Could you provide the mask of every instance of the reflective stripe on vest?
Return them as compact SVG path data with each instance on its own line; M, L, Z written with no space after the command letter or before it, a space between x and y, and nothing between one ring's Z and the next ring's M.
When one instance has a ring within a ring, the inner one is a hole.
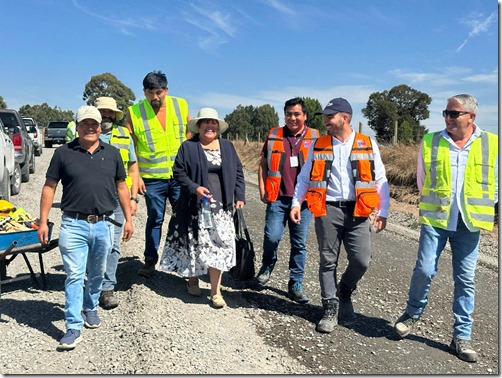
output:
M66 132L65 139L66 143L68 143L72 141L78 137L78 133L76 130L76 125L75 121L72 121L68 123Z
M351 168L354 179L354 183L356 199L356 204L354 210L354 216L359 217L367 217L378 207L379 201L378 194L376 190L374 160L374 155L371 140L368 136L356 132L351 152L350 159ZM334 158L333 151L332 137L329 134L318 139L315 143L313 152L310 184L310 188L307 193L306 197L309 209L316 217L326 215L326 192L330 176L332 163Z
M112 131L110 139L110 144L119 149L120 154L123 161L124 167L126 173L126 177L125 182L130 190L132 186L132 178L129 176L128 171L130 158L129 153L130 138L130 134L128 129L124 127L116 125L113 125Z
M165 130L163 130L161 125L148 101L144 100L130 107L130 111L133 129L137 139L137 154L140 177L147 178L167 179L172 177L172 168L179 147L185 138L186 119L188 115L188 107L186 101L180 98L165 96L166 112L166 119Z
M273 201L277 200L280 190L280 186L282 179L282 170L284 166L286 156L284 138L284 127L277 127L271 129L268 136L267 155L267 165L268 169L267 174L267 178L265 182L265 189L267 201ZM307 127L301 141L298 159L298 172L304 164L311 143L319 137L319 133L318 130Z
M482 131L481 135L473 141L470 147L465 170L463 196L462 200L464 204L468 221L475 227L489 230L493 230L494 214L495 177L493 172L498 152L498 137L494 134ZM419 207L420 223L444 229L448 227L451 205L452 185L449 142L441 134L441 132L425 134L422 151L426 176L423 185Z
M309 188L306 195L306 199L308 207L315 217L326 216L326 192L330 176L331 168L334 157L331 135L325 135L320 137L315 142L312 157L312 166L311 170Z

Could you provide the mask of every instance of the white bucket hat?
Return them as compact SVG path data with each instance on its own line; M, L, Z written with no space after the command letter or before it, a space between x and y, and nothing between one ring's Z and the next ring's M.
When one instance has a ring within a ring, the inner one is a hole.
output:
M199 133L199 129L197 126L197 122L202 119L212 119L217 120L219 124L218 133L221 134L225 132L228 128L228 123L221 119L220 119L216 110L212 108L203 108L199 110L196 118L194 118L189 121L187 126L190 132L197 134Z
M92 106L90 106L84 105L86 106L82 106L77 110L76 117L76 122L80 122L85 119L92 119L98 122L99 123L101 123L102 119L101 115L99 111L96 107Z
M115 121L120 121L123 117L123 113L122 111L118 109L115 98L110 97L99 97L95 99L94 105L98 110L101 109L108 109L114 111L116 115L116 117Z

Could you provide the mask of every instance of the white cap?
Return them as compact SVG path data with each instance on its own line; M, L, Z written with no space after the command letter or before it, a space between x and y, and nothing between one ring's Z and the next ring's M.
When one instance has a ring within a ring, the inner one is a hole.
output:
M96 121L101 124L102 119L101 115L99 111L96 107L92 106L82 106L77 110L76 117L76 122L80 122L85 119L91 119Z

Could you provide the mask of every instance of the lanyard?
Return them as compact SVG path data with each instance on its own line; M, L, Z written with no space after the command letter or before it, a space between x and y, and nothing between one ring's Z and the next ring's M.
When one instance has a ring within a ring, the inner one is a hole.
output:
M294 144L294 146L291 142L289 138L290 137L286 137L286 139L287 139L291 149L291 156L294 156L294 148L296 148L296 147L303 138L306 133L307 129L307 127L305 126L303 131L300 136L299 136Z

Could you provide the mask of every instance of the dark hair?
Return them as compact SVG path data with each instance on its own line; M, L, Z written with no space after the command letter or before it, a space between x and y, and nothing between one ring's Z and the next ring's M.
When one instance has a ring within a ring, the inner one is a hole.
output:
M285 102L284 111L285 114L287 110L287 109L294 106L299 105L303 106L302 107L302 111L307 115L307 109L305 104L302 98L298 97L296 97L291 99L290 99Z
M167 88L167 78L165 74L161 71L153 71L149 73L148 73L143 80L143 87L145 90L148 89L153 89L160 88L164 89Z

